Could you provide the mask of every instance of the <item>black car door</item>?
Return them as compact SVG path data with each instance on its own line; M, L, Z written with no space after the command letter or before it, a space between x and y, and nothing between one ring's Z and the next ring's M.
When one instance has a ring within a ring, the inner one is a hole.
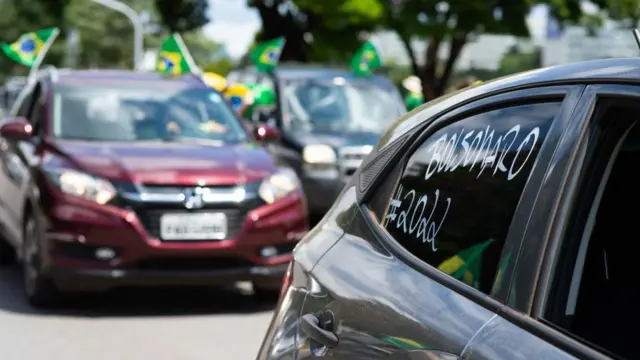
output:
M488 95L439 117L425 128L395 142L400 151L387 150L379 155L387 166L361 166L359 188L364 191L360 206L344 235L322 258L313 269L311 275L315 282L305 299L298 338L298 359L309 359L319 355L329 359L459 359L474 336L496 316L507 299L513 268L531 206L560 136L583 88L579 86L559 86L516 91L494 96ZM365 185L369 168L380 172L371 185ZM425 114L424 122L431 119Z
M523 243L507 307L477 335L467 349L471 360L515 359L520 348L532 358L555 360L573 358L586 359L637 359L636 334L630 327L640 321L637 305L640 300L640 287L635 270L638 254L633 246L637 239L637 223L640 218L640 187L640 173L633 170L640 161L640 126L637 115L640 110L640 87L625 85L590 85L586 90L571 121L570 127L563 137L540 190Z

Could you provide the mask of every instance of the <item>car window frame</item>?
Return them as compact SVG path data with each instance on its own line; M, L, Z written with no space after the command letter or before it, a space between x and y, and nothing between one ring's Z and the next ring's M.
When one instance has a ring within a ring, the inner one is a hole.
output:
M507 248L520 249L522 243L524 230L519 230L528 220L531 202L522 200L537 194L540 178L546 171L557 145L557 140L566 130L569 119L574 111L584 87L579 85L541 85L525 89L516 89L474 100L460 107L455 107L434 119L426 117L422 126L406 138L402 146L386 164L396 164L383 169L378 175L378 179L394 174L392 193L396 188L402 172L399 168L403 169L407 161L422 144L435 133L446 126L474 115L498 109L554 100L560 101L560 109L553 121L546 136L515 210L501 254L503 260ZM515 269L515 259L511 260L505 275L505 292L494 297L484 293L449 276L414 256L389 234L379 222L372 210L367 207L367 203L379 185L375 184L368 189L360 204L362 211L378 240L395 256L409 266L431 279L466 297L489 310L497 312L503 307L508 298L508 294ZM427 114L431 113L427 108L420 111ZM413 116L420 116L419 112Z
M546 194L544 198L538 199L529 228L524 237L522 251L526 251L530 256L520 259L516 265L516 276L510 286L520 283L530 284L525 303L516 302L517 307L505 309L504 317L544 340L582 359L599 360L612 359L612 357L587 344L568 332L544 319L543 314L551 288L556 264L559 258L566 231L571 225L571 216L574 212L574 201L579 194L581 184L578 180L588 156L588 150L591 145L589 131L597 122L595 114L597 102L601 99L614 97L623 100L640 100L640 84L632 85L626 84L602 83L588 85L585 90L570 121L569 126L558 146L558 150L551 161L554 166L549 168L540 191ZM548 237L546 242L539 241L544 236Z
M15 118L19 116L20 111L27 101L32 101L33 96L37 83L30 83L25 86L17 96L11 107L9 114L11 118Z

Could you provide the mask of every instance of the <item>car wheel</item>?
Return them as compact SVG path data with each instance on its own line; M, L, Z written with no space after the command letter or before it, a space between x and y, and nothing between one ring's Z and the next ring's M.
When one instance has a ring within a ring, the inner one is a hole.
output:
M38 307L46 307L54 304L59 297L59 292L52 280L48 278L42 273L41 258L41 249L39 236L40 236L37 222L33 216L30 216L25 223L24 229L23 246L23 256L22 263L23 267L24 289L28 302L32 305Z
M16 257L15 256L15 252L12 246L4 239L0 239L0 267L5 266L12 265L14 262Z
M275 302L279 299L280 291L280 286L276 286L271 284L267 285L254 282L252 284L254 297L261 301L271 302Z

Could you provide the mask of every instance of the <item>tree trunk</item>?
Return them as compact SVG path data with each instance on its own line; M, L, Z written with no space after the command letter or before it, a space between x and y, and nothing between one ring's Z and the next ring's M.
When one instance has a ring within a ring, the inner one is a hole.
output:
M400 38L402 42L410 60L410 63L413 74L414 74L419 77L420 72L420 68L418 63L417 62L417 58L413 49L411 45L411 40L410 36L403 35L399 35Z
M437 91L436 74L438 63L438 54L441 42L441 39L429 38L425 56L425 63L416 75L420 77L422 84L423 94L425 102L434 99L440 95Z
M446 90L449 80L453 72L455 64L463 48L467 41L468 32L459 32L450 40L449 49L449 55L445 64L443 72L438 80L437 85L435 89L436 96L442 96Z

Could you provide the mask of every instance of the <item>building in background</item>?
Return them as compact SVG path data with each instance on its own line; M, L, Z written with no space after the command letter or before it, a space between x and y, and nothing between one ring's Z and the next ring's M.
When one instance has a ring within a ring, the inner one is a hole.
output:
M639 51L631 30L619 23L608 20L602 27L590 32L588 28L581 26L569 26L562 30L556 20L550 16L547 21L547 35L542 47L542 67L551 66L574 62L609 58L632 57L637 56Z

